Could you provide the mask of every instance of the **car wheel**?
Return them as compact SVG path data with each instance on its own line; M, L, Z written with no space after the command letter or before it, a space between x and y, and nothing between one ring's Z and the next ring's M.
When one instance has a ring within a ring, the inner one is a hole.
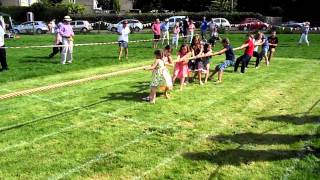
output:
M134 30L134 31L139 32L140 30L140 28L139 27L135 27Z
M36 34L42 34L44 32L40 29L37 29L36 32Z
M112 28L111 29L112 32L116 32L118 30L114 27Z
M228 31L232 28L229 26L225 26L225 30Z
M15 29L14 28L13 33L18 34L20 33L19 30Z
M88 29L86 28L82 28L81 31L83 33L87 33L88 31Z

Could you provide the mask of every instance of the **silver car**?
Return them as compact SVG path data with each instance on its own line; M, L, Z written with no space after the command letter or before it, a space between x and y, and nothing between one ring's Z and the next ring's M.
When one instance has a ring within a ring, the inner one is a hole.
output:
M13 28L13 31L18 34L27 33L31 33L36 32L34 33L40 34L47 33L49 31L48 27L45 22L41 21L35 21L33 22L25 22L19 25L15 25Z
M123 20L119 22L116 24L109 24L107 28L109 31L116 32L119 26L122 25L123 21L127 20L125 21L127 21L129 26L132 31L134 31L138 32L143 29L143 25L139 20L131 19L127 19Z
M87 21L83 20L75 20L77 21L73 21L70 23L73 28L74 31L77 32L86 33L92 31L93 29L92 25Z

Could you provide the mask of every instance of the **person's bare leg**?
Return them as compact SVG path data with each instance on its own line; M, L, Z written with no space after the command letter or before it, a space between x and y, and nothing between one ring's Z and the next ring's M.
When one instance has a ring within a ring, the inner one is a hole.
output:
M157 87L151 87L150 98L150 103L155 104L156 100L156 95Z
M218 70L218 81L219 83L222 82L223 73L224 72L220 70L219 72Z
M125 48L125 55L127 61L128 59L128 48Z
M211 75L209 77L210 81L212 79L214 75L218 72L216 68Z
M200 86L201 85L203 85L202 78L202 72L200 71L198 71L198 77Z
M184 90L183 89L185 78L184 76L182 79L181 77L180 84L180 91Z
M210 71L210 65L209 63L206 67L207 71L206 69L205 82L206 84L207 82L209 77Z
M119 61L121 61L123 48L121 47L119 47Z

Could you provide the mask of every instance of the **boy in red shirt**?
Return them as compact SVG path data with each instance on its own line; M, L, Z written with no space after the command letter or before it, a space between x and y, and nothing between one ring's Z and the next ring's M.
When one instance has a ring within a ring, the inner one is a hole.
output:
M253 55L254 49L254 45L253 38L254 38L253 34L249 33L247 34L248 38L245 43L241 46L237 48L234 48L234 51L238 50L245 49L244 54L237 59L235 65L234 70L236 73L240 64L240 61L242 64L241 69L241 73L245 73L245 69L248 63Z

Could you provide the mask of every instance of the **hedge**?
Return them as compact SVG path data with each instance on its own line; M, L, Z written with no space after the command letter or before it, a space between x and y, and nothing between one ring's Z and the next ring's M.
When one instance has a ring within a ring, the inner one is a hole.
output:
M222 17L227 19L232 23L238 23L244 19L250 17L257 18L263 21L266 20L264 16L258 13L248 12L236 12L232 13L226 12L200 12L196 13L182 12L180 13L158 13L154 13L132 14L117 15L113 14L94 14L76 15L72 16L73 19L82 20L87 20L91 22L103 21L105 22L112 23L116 23L123 19L137 19L141 21L143 23L149 23L153 22L156 18L160 18L158 19L163 20L166 18L173 16L181 15L182 16L187 16L195 21L201 21L204 15L208 18L206 19Z

